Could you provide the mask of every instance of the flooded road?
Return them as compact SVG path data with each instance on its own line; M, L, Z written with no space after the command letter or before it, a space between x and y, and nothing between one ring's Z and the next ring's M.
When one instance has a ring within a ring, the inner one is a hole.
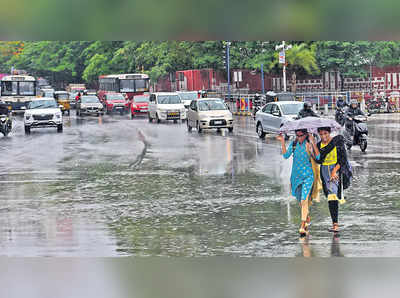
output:
M210 131L200 134L195 130L188 134L185 124L164 123L160 124L150 123L144 117L130 120L128 116L113 116L76 118L74 113L64 119L64 132L59 134L53 129L36 129L28 136L24 135L22 118L15 117L13 133L7 138L0 137L0 256L211 256L218 255L241 256L400 256L400 114L372 115L368 122L370 135L367 153L363 154L359 148L354 147L349 156L355 175L352 186L345 194L347 203L340 206L339 221L343 230L337 239L326 230L331 224L326 198L311 208L312 224L309 239L299 240L297 232L301 213L295 199L289 196L289 181L291 161L284 161L280 154L279 144L271 137L261 140L256 136L253 118L237 117L234 133Z

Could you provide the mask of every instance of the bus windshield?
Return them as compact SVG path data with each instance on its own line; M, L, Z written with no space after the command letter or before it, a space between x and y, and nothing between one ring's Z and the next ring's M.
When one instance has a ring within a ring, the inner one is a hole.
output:
M135 81L135 88L138 89L148 89L148 80L142 79L138 79L136 80Z
M124 80L120 80L120 92L135 92L134 80L132 79L122 79Z
M1 84L1 91L2 95L9 96L11 95L16 96L20 95L25 96L34 96L35 94L35 86L34 82L29 82L3 81Z

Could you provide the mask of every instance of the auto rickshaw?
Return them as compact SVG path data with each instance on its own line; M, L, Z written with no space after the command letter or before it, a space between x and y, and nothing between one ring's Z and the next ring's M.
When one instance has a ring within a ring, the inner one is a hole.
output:
M54 93L54 97L57 103L63 107L61 109L63 116L66 111L69 117L70 113L70 96L68 92L64 91L57 91L55 92Z

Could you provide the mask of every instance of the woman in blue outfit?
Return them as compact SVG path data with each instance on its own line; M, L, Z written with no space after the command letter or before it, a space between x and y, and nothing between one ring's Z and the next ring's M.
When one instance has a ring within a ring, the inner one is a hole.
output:
M311 144L307 140L308 134L306 129L295 131L296 137L295 141L292 141L287 149L285 144L284 137L280 135L276 138L281 142L283 158L287 159L293 154L293 163L291 176L290 180L291 184L291 189L292 195L296 197L301 207L301 225L299 231L300 235L304 236L307 232L310 221L309 211L309 207L311 204L311 196L314 179L314 175L310 157L310 153L313 149Z

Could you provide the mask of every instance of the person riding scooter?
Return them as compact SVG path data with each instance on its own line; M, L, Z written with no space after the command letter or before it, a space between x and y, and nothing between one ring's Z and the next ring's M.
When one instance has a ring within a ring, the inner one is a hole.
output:
M339 97L336 103L336 106L335 119L339 124L343 126L345 121L344 114L345 116L345 109L347 105L347 104L343 97Z
M12 128L12 122L10 118L9 119L10 111L8 105L5 103L0 101L0 129L4 136L8 135Z
M310 102L305 102L303 107L304 108L300 110L297 117L298 119L308 117L320 117L312 110L312 106Z
M346 115L346 137L345 137L347 148L350 149L352 145L360 145L361 150L364 152L367 146L367 142L368 128L366 124L367 119L365 114L360 110L357 100L353 99L350 104L350 106L347 110ZM360 119L357 119L357 116L364 116Z

